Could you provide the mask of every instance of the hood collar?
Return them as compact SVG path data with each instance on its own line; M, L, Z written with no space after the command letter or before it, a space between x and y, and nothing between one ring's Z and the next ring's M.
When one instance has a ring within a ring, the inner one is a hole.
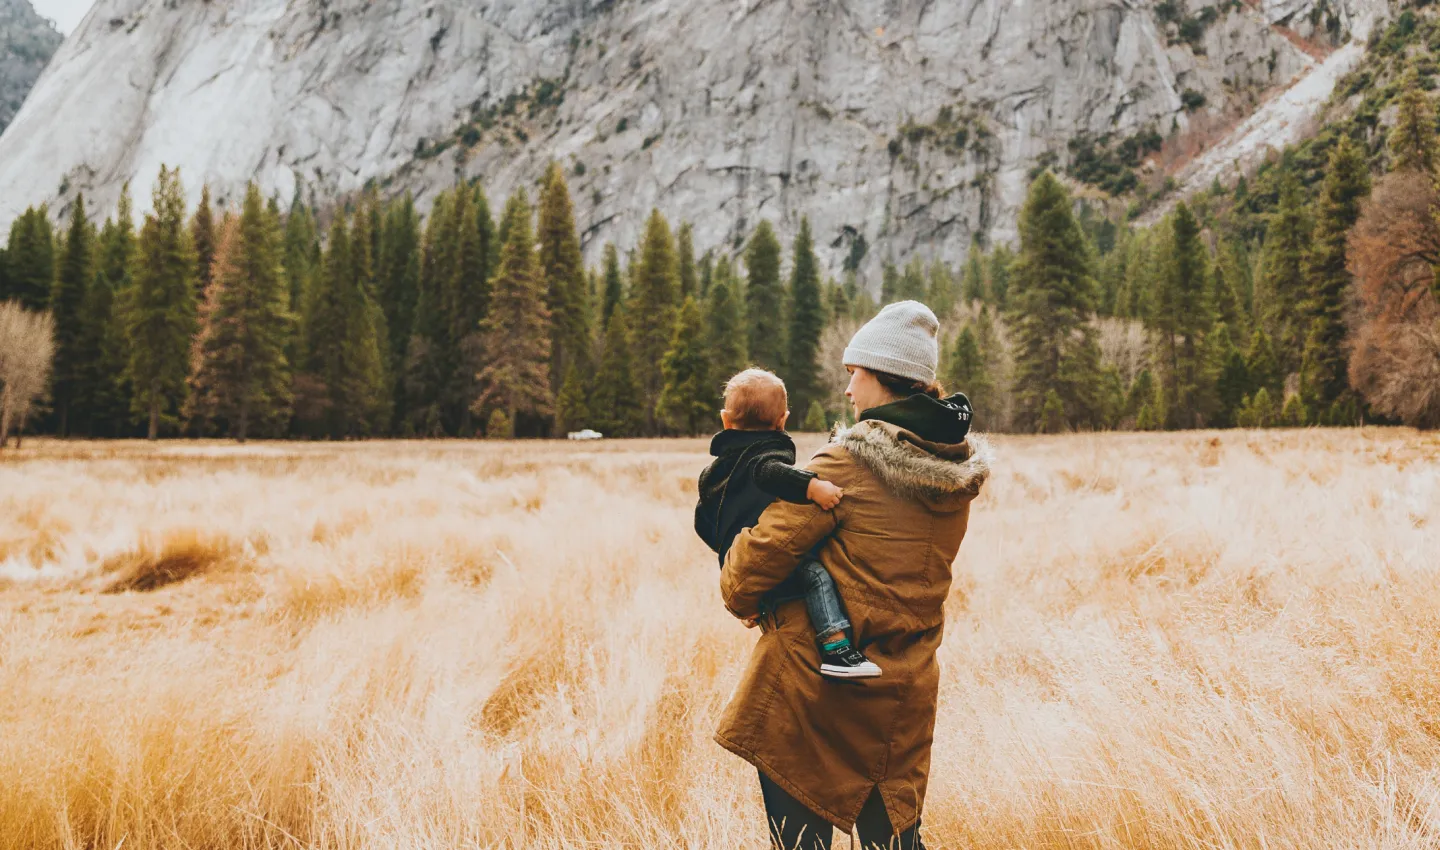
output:
M775 442L780 447L794 448L793 440L787 432L780 430L751 431L734 429L725 429L713 435L710 446L710 455L718 457L728 452L746 448L760 443Z
M863 411L860 415L860 421L877 420L895 425L929 442L953 445L963 443L971 426L973 409L967 395L957 393L944 399L935 399L923 394L917 394Z
M837 432L835 440L879 478L889 490L899 496L919 499L937 507L957 507L977 497L990 472L994 454L990 441L982 434L969 434L962 442L947 444L925 440L913 432L888 422L867 420Z

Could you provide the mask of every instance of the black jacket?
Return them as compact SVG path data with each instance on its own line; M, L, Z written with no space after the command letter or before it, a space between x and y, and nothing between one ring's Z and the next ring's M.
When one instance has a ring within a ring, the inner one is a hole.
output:
M695 512L695 528L698 535L718 555L721 565L735 537L744 529L755 525L766 508L777 498L796 503L806 503L809 482L815 477L814 473L795 468L796 450L792 439L784 431L756 431L724 430L712 437L710 452L716 459L701 474L699 481L699 500Z

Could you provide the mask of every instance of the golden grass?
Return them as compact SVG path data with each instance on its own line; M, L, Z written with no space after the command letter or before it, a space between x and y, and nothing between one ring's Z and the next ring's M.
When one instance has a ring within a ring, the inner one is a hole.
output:
M706 460L702 441L572 444L146 445L27 442L25 451L0 453L0 848L763 847L759 796L752 771L708 739L755 638L719 607L715 561L689 531L693 477ZM1237 848L1436 847L1440 842L1440 439L1408 431L1368 430L1003 439L998 472L976 505L949 606L942 692L925 832L932 847Z

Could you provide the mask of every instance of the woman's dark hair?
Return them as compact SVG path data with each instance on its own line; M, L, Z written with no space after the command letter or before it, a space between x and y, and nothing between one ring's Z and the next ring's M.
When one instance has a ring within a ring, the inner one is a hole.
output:
M882 386L893 396L898 399L903 399L918 394L925 395L938 400L944 396L943 386L937 382L923 382L871 369L871 372Z

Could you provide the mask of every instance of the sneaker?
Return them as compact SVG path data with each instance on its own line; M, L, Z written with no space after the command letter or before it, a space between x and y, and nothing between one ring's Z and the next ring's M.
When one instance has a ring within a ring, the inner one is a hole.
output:
M847 640L821 648L822 662L819 670L825 677L846 679L855 678L872 678L882 676L882 670L849 642Z

